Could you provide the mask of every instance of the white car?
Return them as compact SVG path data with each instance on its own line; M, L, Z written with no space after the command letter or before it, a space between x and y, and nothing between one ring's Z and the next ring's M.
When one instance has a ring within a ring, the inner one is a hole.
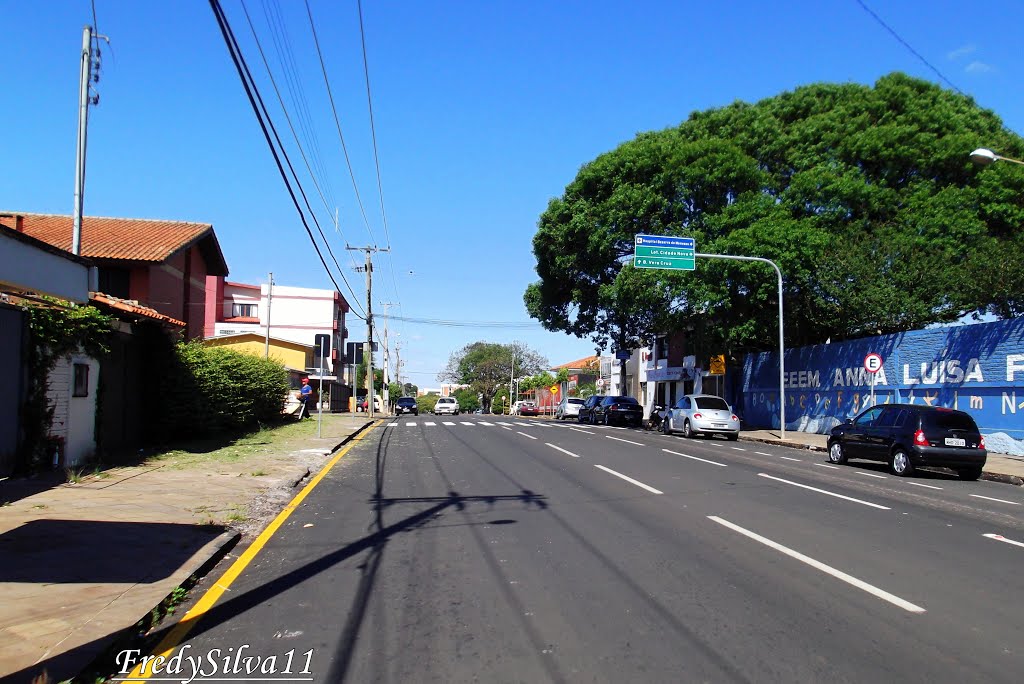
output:
M741 427L739 419L725 400L715 395L685 395L678 400L675 406L668 410L662 424L663 433L669 435L676 431L681 431L685 437L694 437L700 435L710 436L721 434L734 441L738 439Z
M580 406L582 406L585 400L581 398L573 397L564 397L555 410L554 418L557 420L564 420L577 417L579 413Z
M457 400L453 397L440 397L435 405L433 412L436 415L440 415L444 414L455 415L459 415L459 405Z

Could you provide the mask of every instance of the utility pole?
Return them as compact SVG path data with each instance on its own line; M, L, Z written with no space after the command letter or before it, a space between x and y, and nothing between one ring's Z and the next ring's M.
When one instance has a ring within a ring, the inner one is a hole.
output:
M269 359L269 347L271 322L270 317L271 311L273 280L273 275L271 271L268 275L268 292L266 314L266 325L265 348L265 359Z
M87 26L83 27L82 49L80 60L79 106L78 111L78 129L77 134L72 247L72 254L81 255L81 227L84 199L85 171L89 104L98 105L99 94L90 95L90 84L99 81L99 48L95 52L95 63L93 56L93 38L108 40L105 36L93 33L93 27Z
M381 305L385 308L384 323L384 331L383 335L384 347L383 372L383 386L382 390L383 400L383 404L382 409L387 411L390 407L390 384L389 379L390 359L388 333L388 313L389 307L396 305L390 302L382 302Z
M372 273L373 269L371 256L373 252L389 252L391 248L379 248L375 246L353 247L346 244L346 249L352 251L365 251L366 264L363 268L356 267L357 272L361 270L365 271L367 279L367 311L366 315L367 331L367 348L364 353L367 366L367 409L369 417L373 419L373 401L374 397L373 372L373 326L372 303Z

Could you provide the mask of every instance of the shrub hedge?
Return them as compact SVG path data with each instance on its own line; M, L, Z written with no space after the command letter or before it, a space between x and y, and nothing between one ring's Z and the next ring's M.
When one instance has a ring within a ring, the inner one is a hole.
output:
M164 440L231 432L280 419L289 388L287 370L278 362L220 347L204 347L199 342L177 344L162 373L155 400L157 411L156 421L158 437Z

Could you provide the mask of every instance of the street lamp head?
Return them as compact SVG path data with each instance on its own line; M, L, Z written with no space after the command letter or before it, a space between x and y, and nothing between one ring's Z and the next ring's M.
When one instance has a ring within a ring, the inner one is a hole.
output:
M970 153L970 159L977 164L985 166L992 164L1000 157L991 150L984 148L979 148Z

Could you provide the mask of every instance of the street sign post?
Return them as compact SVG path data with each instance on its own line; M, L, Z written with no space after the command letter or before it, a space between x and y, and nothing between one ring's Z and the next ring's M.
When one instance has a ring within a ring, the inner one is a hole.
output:
M695 270L695 242L693 238L658 235L635 235L634 268L681 270Z
M877 374L883 365L883 359L879 354L872 352L865 356L863 364L865 371L871 375L871 382L870 401L871 407L875 405L874 391Z

